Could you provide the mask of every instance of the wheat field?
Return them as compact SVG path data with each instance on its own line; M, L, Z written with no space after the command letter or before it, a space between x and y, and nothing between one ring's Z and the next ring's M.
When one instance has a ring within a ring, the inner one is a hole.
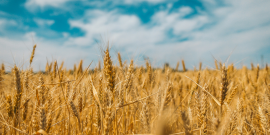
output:
M47 63L45 72L33 72L31 65L36 63L33 62L36 46L34 46L30 60L30 64L29 68L22 70L19 65L13 65L11 72L6 72L4 63L0 72L0 92L1 96L0 113L0 133L4 135L19 135L27 134L32 135L36 134L51 135L90 135L94 134L111 135L139 134L168 135L204 135L208 134L212 135L249 134L270 134L269 126L270 122L270 73L267 65L263 68L257 67L251 64L251 70L244 66L240 69L235 68L233 64L226 65L226 63L215 61L215 69L202 68L202 62L197 69L191 70L186 69L184 60L178 62L176 67L153 68L150 61L145 60L145 66L137 66L133 59L129 62L122 62L120 53L118 53L118 61L112 61L109 47L105 48L103 52L103 60L99 62L95 69L83 68L83 61L81 60L79 65L74 65L74 68L69 70L64 67L64 63L59 63L58 61L48 62ZM177 70L181 67L182 70Z

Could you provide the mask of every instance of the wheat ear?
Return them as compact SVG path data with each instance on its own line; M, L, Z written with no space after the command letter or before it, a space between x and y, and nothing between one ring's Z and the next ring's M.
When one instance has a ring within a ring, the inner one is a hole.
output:
M35 53L36 45L36 43L33 47L32 53L30 59L30 64L31 66Z

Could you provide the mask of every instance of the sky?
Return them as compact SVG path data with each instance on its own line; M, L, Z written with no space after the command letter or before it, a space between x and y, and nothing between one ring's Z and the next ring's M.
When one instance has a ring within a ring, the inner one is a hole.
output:
M137 66L145 64L144 59L149 59L153 67L162 67L165 62L174 67L178 61L185 60L188 69L193 69L194 66L198 68L199 62L203 62L203 67L214 68L214 59L229 64L234 63L237 68L243 65L249 66L251 62L263 66L270 61L270 0L88 0L0 0L0 62L5 63L6 67L11 67L15 64L25 68L29 67L29 61L33 45L37 44L36 53L33 61L33 65L34 70L44 70L47 61L51 62L57 60L59 63L64 61L67 68L72 68L74 63L78 64L81 59L84 60L84 67L86 67L93 61L91 67L96 67L98 60L102 60L102 49L109 42L112 59L114 64L118 64L117 57L117 53L120 52L124 61L128 63L133 58Z

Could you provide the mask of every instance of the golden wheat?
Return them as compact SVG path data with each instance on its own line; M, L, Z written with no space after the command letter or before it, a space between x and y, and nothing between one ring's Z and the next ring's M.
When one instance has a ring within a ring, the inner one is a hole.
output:
M92 70L87 68L83 69L83 60L80 61L78 66L75 64L73 69L66 69L63 61L58 69L57 61L46 62L45 72L33 72L31 66L27 69L23 70L19 68L21 66L14 65L12 74L5 70L5 66L2 62L2 67L0 71L0 93L2 98L0 125L0 134L47 134L51 135L78 134L82 135L91 134L113 135L136 134L155 134L160 135L179 134L192 135L209 134L213 135L222 134L226 135L233 134L269 134L270 116L270 75L267 64L264 68L257 65L257 69L251 62L252 67L249 70L245 65L241 68L235 68L233 64L226 65L216 60L214 61L216 69L212 70L202 67L202 61L196 69L200 69L192 71L187 69L184 59L182 61L183 71L178 70L179 66L178 61L174 70L172 67L167 66L163 69L154 67L149 60L145 60L146 64L138 66L132 59L128 65L127 61L123 62L120 53L116 54L120 66L115 66L109 47L107 47L104 52L103 62L99 61L99 64ZM34 45L32 54L30 58L30 64L35 64L33 60L36 47Z

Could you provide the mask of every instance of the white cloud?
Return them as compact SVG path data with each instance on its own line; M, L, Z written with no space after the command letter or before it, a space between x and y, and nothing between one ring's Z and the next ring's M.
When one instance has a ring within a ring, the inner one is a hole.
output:
M142 2L146 2L154 4L161 3L163 3L167 1L165 0L119 0L119 2L124 1L125 4L137 4Z
M0 34L3 33L3 34L7 32L6 31L7 26L12 26L15 27L13 26L20 28L21 28L21 25L16 22L17 21L6 19L0 19Z
M227 6L220 8L210 8L211 14L202 13L190 18L183 17L193 12L190 7L182 7L176 12L170 13L165 10L155 13L148 24L142 24L137 16L119 14L117 11L108 12L98 11L93 11L89 10L87 14L80 20L71 20L69 21L72 27L77 27L86 32L85 37L71 38L65 43L66 45L71 44L82 45L95 44L95 42L90 39L97 38L103 34L107 34L111 35L110 40L112 40L116 48L125 50L128 54L139 55L141 51L146 55L164 62L165 61L174 62L183 57L191 59L194 62L204 58L209 60L208 56L211 56L210 52L217 57L221 57L223 61L230 53L237 45L237 47L233 54L241 57L232 57L232 60L238 59L239 60L248 56L253 57L259 49L269 46L270 28L270 18L267 11L268 5L270 5L268 1L260 2L249 0L247 3L242 0L240 2L228 1ZM172 30L177 37L173 38L167 36L167 31ZM180 38L187 38L190 40L183 42L175 42ZM211 5L216 5L213 1ZM256 45L257 49L254 49L254 45ZM190 51L190 55L186 53Z
M25 2L26 7L30 8L34 6L38 6L42 8L47 6L58 7L63 5L61 4L63 4L69 0L27 0L26 4Z
M46 26L50 26L56 22L53 20L49 20L37 18L34 19L34 20L38 25L42 27Z
M33 12L37 10L38 9L42 9L42 10L46 8L47 7L62 8L60 9L70 10L70 8L66 7L65 6L66 3L71 2L81 2L85 5L94 5L95 7L99 7L121 5L132 5L137 4L135 5L142 3L142 2L146 2L152 4L157 4L166 2L166 0L121 0L103 1L99 1L93 0L95 1L76 0L27 0L27 3L26 1L25 6L28 10ZM172 0L171 2L173 2Z
M109 33L114 35L111 35L120 39L123 38L122 35L130 32L129 36L130 35L132 35L132 32L140 31L141 30L137 28L141 26L140 21L138 17L135 16L123 15L114 12L114 11L109 13L96 10L91 12L90 10L85 17L81 20L69 20L71 27L77 27L85 31L87 36L75 38L72 38L65 43L68 45L75 45L73 44L80 45L85 45L94 44L93 37L99 37L101 33L102 34ZM87 19L85 18L91 18L93 19ZM85 19L88 20L85 23ZM87 15L92 15L90 16Z
M5 25L13 26L17 25L17 22L13 20L5 19L0 19L0 25L4 26Z
M184 20L183 17L188 14L193 10L187 7L180 8L178 12L170 14L166 11L162 11L155 14L152 18L149 24L144 25L137 16L131 15L126 15L120 14L116 11L109 12L105 12L98 10L89 10L83 18L79 20L69 20L71 27L76 27L86 32L86 35L83 37L71 38L64 44L69 45L85 45L94 44L93 37L98 38L101 34L105 34L107 33L111 35L110 39L114 42L115 46L120 47L126 47L126 45L140 46L144 47L158 44L163 41L170 40L166 37L166 33L169 29L173 29L177 34L189 31L201 26L202 24L207 22L207 18L203 16L196 17L191 19Z
M171 9L173 5L172 3L168 3L167 6L168 9Z
M193 11L192 8L188 7L183 7L179 9L179 14L185 15L189 14Z

